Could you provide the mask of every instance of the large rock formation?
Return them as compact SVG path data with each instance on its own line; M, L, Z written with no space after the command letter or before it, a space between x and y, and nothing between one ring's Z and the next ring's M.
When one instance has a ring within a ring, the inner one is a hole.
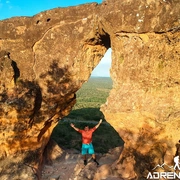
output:
M144 1L124 0L108 0L99 5L95 3L73 7L52 9L38 14L32 17L16 17L0 21L0 68L1 72L0 89L0 137L1 178L8 179L14 174L14 179L26 179L40 177L40 170L44 148L48 142L52 131L58 121L69 113L75 103L75 93L89 77L92 71L100 61L108 48L112 47L112 58L111 75L113 82L113 88L107 101L101 108L107 120L117 131L125 142L124 150L115 168L118 174L125 179L142 178L147 176L148 171L151 171L154 165L164 163L171 164L176 150L176 144L179 138L180 116L180 20L179 12L180 8L179 0L148 0Z

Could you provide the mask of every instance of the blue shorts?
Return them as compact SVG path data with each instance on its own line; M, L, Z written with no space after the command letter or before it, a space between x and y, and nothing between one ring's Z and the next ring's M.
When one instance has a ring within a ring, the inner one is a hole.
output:
M82 144L82 155L89 154L94 154L95 152L94 153L94 148L92 144L92 143L88 144Z

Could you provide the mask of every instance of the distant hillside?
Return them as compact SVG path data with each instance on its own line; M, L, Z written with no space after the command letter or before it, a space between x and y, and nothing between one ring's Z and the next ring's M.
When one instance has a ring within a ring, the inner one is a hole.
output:
M100 106L105 103L110 91L112 88L112 81L110 77L91 77L87 83L83 84L82 88L76 93L77 97L77 101L72 111L72 112L66 117L71 119L90 120L98 120L101 118L103 118L103 114L99 111Z

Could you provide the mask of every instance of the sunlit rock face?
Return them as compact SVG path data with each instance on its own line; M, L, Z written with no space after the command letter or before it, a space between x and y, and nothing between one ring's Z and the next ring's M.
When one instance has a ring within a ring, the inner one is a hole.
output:
M110 34L111 38L112 58L111 76L113 81L113 87L107 100L106 104L100 107L109 123L116 129L125 142L123 152L121 155L120 162L116 167L119 174L126 179L132 179L137 177L142 180L156 165L165 163L170 165L174 164L173 160L176 150L176 144L180 138L179 134L180 130L180 112L179 114L180 105L180 32L177 12L180 7L177 1L152 1L140 2L132 4L129 2L116 3L115 9L116 17L113 13L104 17L106 20L106 25L113 27Z
M112 47L112 58L111 75L113 82L113 87L106 103L101 108L107 120L117 131L125 142L125 146L119 162L116 166L117 174L126 179L141 177L145 177L148 171L152 170L153 166L165 162L171 164L176 150L175 145L179 140L180 115L179 111L180 107L180 48L179 13L180 5L178 0L155 1L151 0L143 1L128 1L108 0L99 5L95 3L74 7L54 9L40 13L32 17L15 17L0 22L0 102L0 125L1 135L0 143L1 147L0 152L1 164L6 161L6 166L0 170L2 178L9 179L12 173L17 174L17 178L27 179L40 177L40 169L42 162L43 152L53 129L61 118L69 114L76 100L75 93L89 77L92 71L99 62L108 48ZM10 173L6 167L15 167Z

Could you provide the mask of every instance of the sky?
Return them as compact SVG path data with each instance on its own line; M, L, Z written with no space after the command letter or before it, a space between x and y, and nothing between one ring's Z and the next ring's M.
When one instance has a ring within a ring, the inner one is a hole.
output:
M110 77L110 73L111 59L111 49L112 48L108 49L104 56L101 60L99 64L97 66L93 71L91 75L91 76L106 77Z
M103 0L0 0L0 20L2 20L13 17L22 16L32 16L41 12L47 10L60 7L76 6L77 5L95 2L100 3L102 3ZM109 77L109 71L111 63L111 50L108 50L105 55L102 59L98 66L96 67L92 73L92 76Z
M16 16L32 16L43 11L59 7L63 7L74 6L81 4L96 2L98 3L102 3L103 0L0 0L0 20Z

